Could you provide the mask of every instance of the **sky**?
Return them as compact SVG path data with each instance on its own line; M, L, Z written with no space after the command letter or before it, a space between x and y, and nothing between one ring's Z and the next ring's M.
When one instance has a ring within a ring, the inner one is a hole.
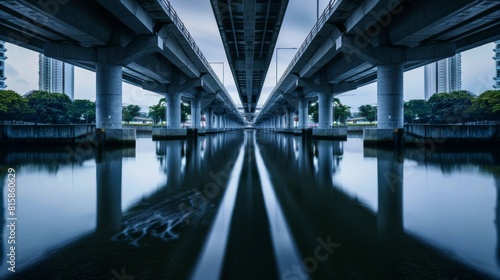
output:
M240 103L238 95L210 3L206 0L170 0L170 2L209 62L213 62L212 67L221 80L224 74L224 84L236 104ZM492 88L495 71L495 63L493 57L494 44L490 43L462 53L462 89L468 90L477 95ZM299 48L314 25L317 17L315 1L290 0L277 43L276 48ZM6 44L7 49L6 74L8 88L22 94L38 88L38 54L29 50L10 44ZM278 66L273 56L258 104L262 106L276 84L276 66L278 69L278 77L280 77L289 64L297 50L280 50ZM337 96L343 104L350 106L353 113L360 106L366 104L376 104L376 83L371 84ZM424 99L424 73L423 67L404 73L404 97L405 101L412 99ZM95 73L75 67L75 99L84 99L95 100ZM123 103L140 105L144 108L156 104L161 96L155 93L124 83L123 90ZM320 14L325 8L330 0L319 0Z

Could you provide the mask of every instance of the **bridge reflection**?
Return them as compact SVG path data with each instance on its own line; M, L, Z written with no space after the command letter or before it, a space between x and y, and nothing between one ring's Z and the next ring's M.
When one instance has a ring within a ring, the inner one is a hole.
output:
M403 214L404 161L415 161L419 164L440 165L446 170L465 164L497 164L495 155L487 152L472 155L456 152L439 153L417 158L411 149L400 153L381 149L364 149L364 156L376 159L377 180L373 185L377 187L378 210L374 212L344 191L333 179L340 169L344 156L344 142L316 140L264 132L249 131L244 133L235 132L192 139L154 142L156 154L151 168L159 168L166 176L165 182L158 188L124 209L122 203L124 158L134 157L135 150L113 150L95 151L96 219L95 230L71 238L34 263L13 275L10 279L57 279L112 278L111 271L126 267L127 274L142 279L185 279L195 275L195 268L203 265L206 260L202 257L219 216L225 216L226 224L218 234L222 245L214 250L223 256L217 261L210 253L207 258L220 267L218 274L223 278L259 279L298 278L322 279L359 277L369 279L377 278L384 279L403 278L408 276L452 279L458 275L463 279L489 278L466 264L461 263L405 230ZM45 160L36 161L31 151L23 156L18 152L10 151L3 157L2 166L27 162L29 166L44 166ZM234 200L225 200L232 176L236 176L234 190ZM483 171L493 175L498 189L500 181L498 169L490 168ZM500 218L500 192L497 192L496 220ZM439 157L453 157L453 164L446 164ZM331 250L321 247L325 242L331 245ZM500 234L498 242L497 258L500 255ZM61 164L73 164L61 159ZM236 164L241 157L242 166ZM319 245L322 255L317 255ZM500 233L499 222L495 227Z

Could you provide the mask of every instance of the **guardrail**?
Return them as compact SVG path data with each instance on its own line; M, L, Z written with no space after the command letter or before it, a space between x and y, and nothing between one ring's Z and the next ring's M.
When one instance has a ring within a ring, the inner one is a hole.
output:
M325 9L321 16L311 30L294 57L289 65L283 74L278 83L281 84L286 77L290 72L293 67L294 67L298 60L306 50L313 39L319 32L326 22L329 17L333 14L334 10L334 4L340 0L331 0L328 5Z
M234 107L235 109L236 106L230 95L228 93L223 84L218 77L206 58L203 54L193 38L177 14L168 0L162 0L166 8L167 15L169 16L172 21L183 35L191 47L195 52L201 61L217 83L222 90L226 93L227 97Z

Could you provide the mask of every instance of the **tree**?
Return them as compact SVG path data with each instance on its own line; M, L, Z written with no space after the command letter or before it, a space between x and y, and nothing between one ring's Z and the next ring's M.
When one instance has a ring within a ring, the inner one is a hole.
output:
M96 112L95 110L96 108L95 103L89 100L79 99L75 100L74 100L69 108L68 113L70 118L72 122L81 122L83 119L85 123L89 123L94 121Z
M338 98L334 98L334 113L335 119L345 123L346 119L351 116L350 108L352 107L345 105L342 104Z
M30 109L28 105L27 100L23 99L17 92L10 90L0 90L0 119L5 120L9 120L22 119L23 114L30 113Z
M470 119L470 110L472 106L473 101L476 97L471 93L467 91L456 91L448 93L440 93L432 95L428 102L431 110L431 121L434 123L460 123L466 121Z
M420 99L414 99L404 103L404 116L405 122L410 123L414 123L415 121L420 123L424 123L428 122L428 121L431 116L431 109L427 101Z
M186 122L188 120L191 113L191 107L190 103L181 102L181 122Z
M125 107L124 107L122 111L122 117L123 121L127 122L128 124L134 117L138 116L141 109L140 106L136 105L129 105Z
M165 98L161 98L156 105L153 105L149 107L149 111L148 116L153 119L155 124L156 124L165 120L166 112L166 100Z
M483 120L500 120L500 90L489 90L484 92L475 99L473 100L471 110L470 108L471 117Z
M36 121L44 123L67 123L69 118L68 113L69 108L72 103L70 98L66 95L62 93L52 93L44 91L31 91L26 97L28 101L28 105L36 114Z
M308 109L309 115L314 123L318 123L319 121L319 103L317 102L311 102L310 104L309 102Z
M377 120L377 107L375 106L367 105L363 105L358 108L360 116L365 118L371 123L376 120Z

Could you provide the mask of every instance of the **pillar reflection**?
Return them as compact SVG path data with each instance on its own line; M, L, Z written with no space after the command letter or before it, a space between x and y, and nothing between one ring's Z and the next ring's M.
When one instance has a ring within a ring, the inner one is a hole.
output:
M122 213L121 205L122 173L122 159L124 155L124 149L107 150L103 149L97 152L96 163L97 211L96 230L100 232L106 232L111 234L120 230L120 221Z
M404 159L402 155L396 151L390 150L376 149L377 164L378 186L378 203L377 224L379 236L384 237L388 237L394 234L403 232L404 228L403 219L403 201Z

